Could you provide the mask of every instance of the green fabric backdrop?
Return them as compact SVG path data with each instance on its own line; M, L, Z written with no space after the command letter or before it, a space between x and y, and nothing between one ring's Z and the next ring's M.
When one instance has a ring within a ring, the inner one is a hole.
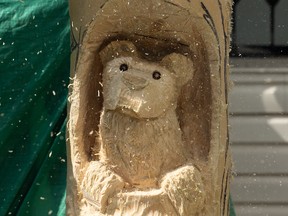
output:
M1 166L0 173L0 215L59 215L63 210L63 202L65 195L66 161L65 157L65 124L70 51L69 32L68 3L64 0L0 0L0 7L0 105L0 162Z
M70 56L68 4L66 0L0 0L0 114L0 162L1 166L0 173L0 215L27 215L31 216L54 215L65 215L66 160L65 143L65 135L67 91L69 72L69 60Z

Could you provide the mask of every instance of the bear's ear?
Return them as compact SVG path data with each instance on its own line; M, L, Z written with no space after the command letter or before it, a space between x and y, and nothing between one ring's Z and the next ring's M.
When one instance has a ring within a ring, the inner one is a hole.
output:
M113 41L101 50L99 54L100 54L101 61L104 66L107 62L108 62L116 58L134 56L138 56L137 50L135 46L132 42L128 41Z
M192 60L188 57L181 54L175 53L171 53L163 58L160 64L169 70L174 74L175 74L177 80L177 84L178 86L182 86L186 84L187 82L193 78L194 73L194 69Z

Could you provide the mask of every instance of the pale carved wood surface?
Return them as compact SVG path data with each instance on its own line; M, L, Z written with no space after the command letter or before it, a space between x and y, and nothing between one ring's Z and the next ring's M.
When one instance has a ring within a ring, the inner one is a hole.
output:
M110 1L84 1L85 10L77 7L78 3L71 1L71 13L73 38L73 52L71 58L73 81L71 87L68 129L68 155L69 159L67 189L67 215L228 215L228 202L230 171L230 156L227 135L227 95L230 1L224 1L149 1L136 1L112 0Z

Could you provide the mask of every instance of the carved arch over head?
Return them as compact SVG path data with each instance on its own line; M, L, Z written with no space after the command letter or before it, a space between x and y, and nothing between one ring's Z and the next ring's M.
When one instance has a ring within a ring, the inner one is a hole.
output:
M152 9L152 16L149 18L144 16L142 10L138 7L135 11L136 22L131 22L131 17L125 17L122 12L127 10L127 5L123 6L117 2L115 7L111 7L114 1L108 1L89 26L88 30L80 50L79 61L76 71L79 80L80 100L83 98L83 103L79 102L83 107L79 113L78 123L73 125L82 125L79 130L75 130L82 142L86 143L84 148L87 155L87 160L91 159L91 145L98 149L97 143L95 146L95 137L97 130L102 103L101 92L101 73L102 67L100 60L99 51L108 44L115 40L127 40L133 42L139 51L141 56L158 61L168 54L174 52L188 55L194 63L190 66L195 68L195 73L193 81L188 83L183 89L179 104L179 119L183 128L184 136L191 152L200 160L209 158L209 154L212 143L216 141L211 140L211 127L218 128L211 123L212 115L216 118L219 114L216 109L220 106L218 101L212 101L212 94L217 94L216 99L221 94L220 85L220 81L216 80L221 69L219 62L219 53L220 45L215 49L214 44L219 43L217 37L210 37L214 32L211 26L216 25L207 14L208 9L201 4L194 8L189 8L189 13L195 13L194 17L205 18L205 19L186 19L188 10L183 8L179 12L179 8L172 5L168 5L171 14L165 14L165 20L161 13L156 13L156 11L161 11L161 5ZM92 136L86 133L93 127L95 131ZM88 95L97 100L87 102ZM184 26L174 25L175 19ZM117 13L109 12L116 7ZM161 31L154 31L155 25ZM135 7L133 2L129 7ZM123 20L120 24L116 20ZM84 65L88 60L89 64ZM157 25L154 20L158 20ZM93 89L88 91L87 88ZM205 40L209 37L209 41Z

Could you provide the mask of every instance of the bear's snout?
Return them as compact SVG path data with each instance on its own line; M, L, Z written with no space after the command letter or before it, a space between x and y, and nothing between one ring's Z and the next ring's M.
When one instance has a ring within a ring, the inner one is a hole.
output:
M123 82L129 89L134 90L139 90L144 88L149 84L148 80L142 77L135 75L134 75L130 73L124 73L122 77Z

